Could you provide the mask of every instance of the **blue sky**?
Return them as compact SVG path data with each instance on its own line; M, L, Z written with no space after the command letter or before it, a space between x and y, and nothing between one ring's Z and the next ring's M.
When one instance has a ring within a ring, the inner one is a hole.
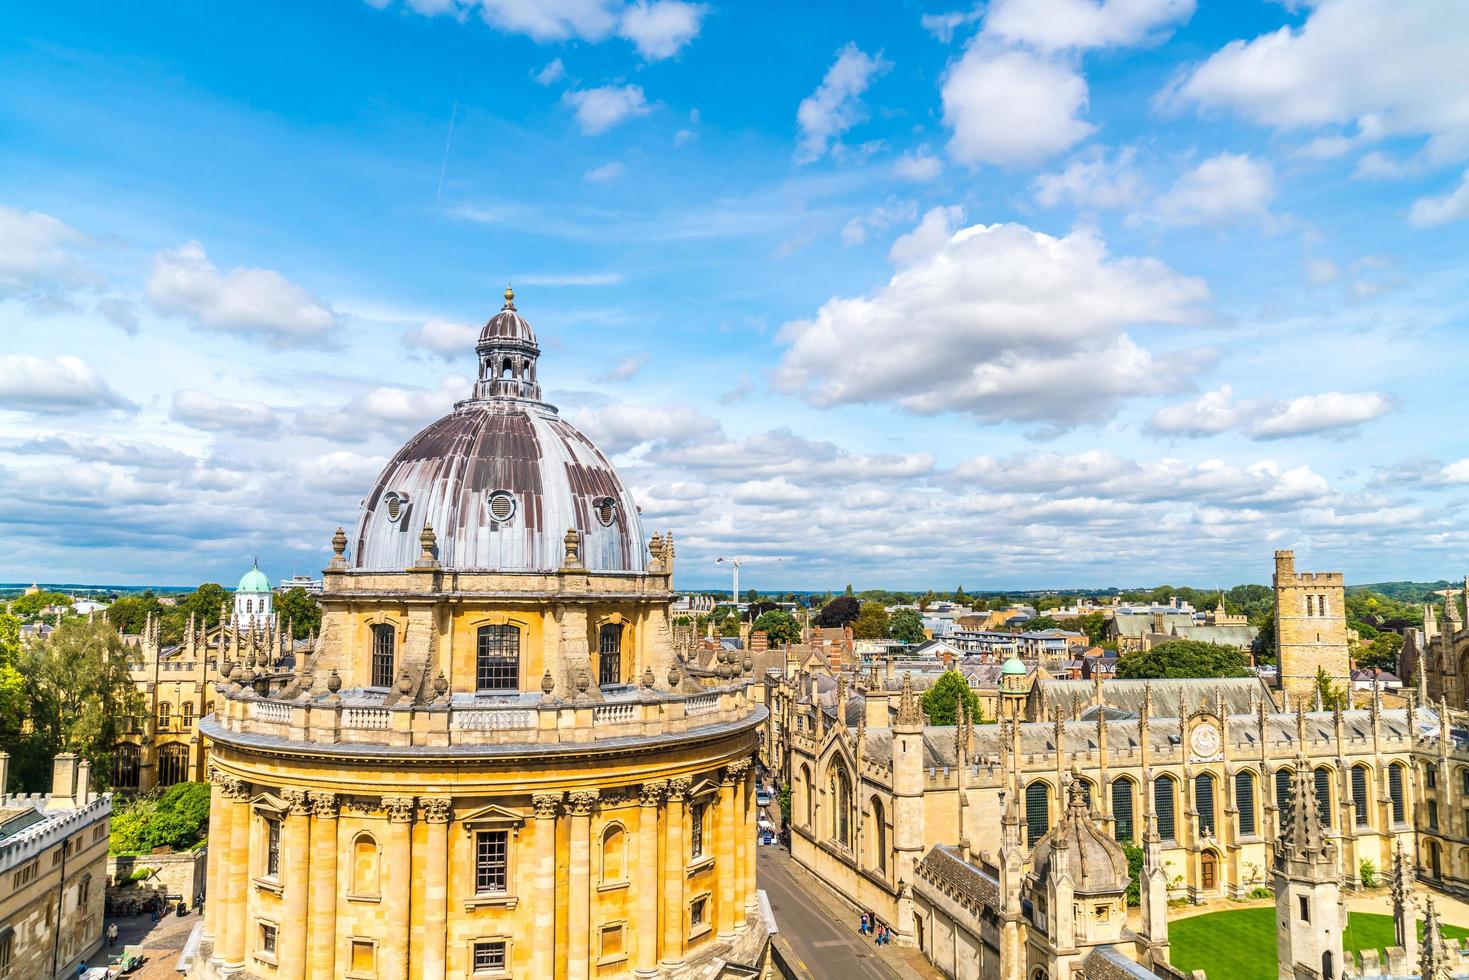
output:
M0 579L186 583L235 577L256 553L274 576L313 570L393 449L467 393L473 330L497 309L507 280L540 336L546 396L613 455L653 527L675 531L684 586L723 584L716 554L790 555L744 577L753 586L1015 587L1267 581L1271 550L1294 546L1304 567L1341 568L1354 580L1457 575L1469 458L1458 379L1469 356L1463 285L1469 211L1469 83L1460 66L1469 10L1454 2L1197 3L1186 0L994 0L987 7L910 3L778 5L606 0L159 4L144 18L110 3L32 4L7 18L0 49L0 465L11 500L0 512Z

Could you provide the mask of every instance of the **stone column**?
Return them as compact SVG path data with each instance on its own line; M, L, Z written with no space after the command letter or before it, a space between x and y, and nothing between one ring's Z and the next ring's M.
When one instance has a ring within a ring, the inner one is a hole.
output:
M588 975L592 946L590 915L590 816L599 794L597 790L579 790L569 794L567 808L570 819L568 906L568 957L567 974L568 980L585 980Z
M636 946L635 975L641 978L657 977L658 925L658 808L668 785L663 780L643 784L640 793L640 805L636 876Z
M422 975L425 979L445 976L446 966L448 897L447 884L448 852L448 826L451 816L451 800L447 798L427 798L421 800L426 826L426 853L424 857L424 893Z
M556 919L555 869L556 865L556 814L562 799L561 792L533 795L535 821L534 836L534 911L533 915L535 939L533 943L530 976L552 978L555 970L554 943Z
M745 907L747 911L754 911L758 906L756 864L758 852L757 847L757 824L758 808L755 802L756 798L755 771L753 764L747 767L744 784L744 799L745 833L743 845L746 858L744 866L744 882L743 887Z
M732 881L733 895L732 912L736 932L745 929L745 867L748 855L745 844L749 831L746 812L747 795L746 788L746 774L751 764L747 758L730 764L729 770L734 780L732 800L733 808L732 820L734 831L734 839L732 843Z
M336 933L336 905L338 890L338 796L330 793L311 793L311 801L313 814L311 836L310 966L312 980L331 980L335 977Z
M202 940L218 948L217 937L219 933L221 918L220 909L225 891L222 878L225 866L224 859L229 849L230 820L227 814L227 802L224 778L219 771L211 767L208 779L212 783L206 879L205 923Z
M388 840L385 851L386 880L382 892L393 897L386 902L387 920L382 961L384 980L407 980L410 943L412 873L412 830L415 798L409 796L383 797L382 804L387 813L389 824Z
M247 906L250 871L249 839L250 833L250 785L232 778L227 785L229 800L227 807L231 828L229 837L230 847L224 870L228 884L221 930L224 934L223 962L229 967L240 968L244 965L247 934Z
M719 826L716 853L716 875L718 883L718 936L722 941L732 938L734 933L735 869L734 855L735 847L735 774L731 767L724 770L721 779L718 808Z
M302 980L306 977L307 919L309 876L309 801L307 791L291 789L282 792L281 796L288 806L282 829L280 858L283 871L290 871L279 876L283 886L283 913L278 946L278 976L283 980Z
M687 857L684 840L685 803L691 781L687 776L669 780L665 821L665 852L663 874L664 920L663 966L671 969L682 965L685 939L684 889Z

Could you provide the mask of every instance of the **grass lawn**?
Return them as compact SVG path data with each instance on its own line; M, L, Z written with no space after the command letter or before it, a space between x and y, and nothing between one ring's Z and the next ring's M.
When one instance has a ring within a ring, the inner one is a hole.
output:
M1186 971L1204 970L1210 980L1260 980L1276 976L1275 907L1269 906L1211 913L1169 922L1170 962ZM1384 949L1395 942L1391 915L1349 913L1344 945L1347 950ZM1444 924L1443 931L1447 937L1453 939L1469 936L1469 929ZM1417 924L1421 936L1422 920Z

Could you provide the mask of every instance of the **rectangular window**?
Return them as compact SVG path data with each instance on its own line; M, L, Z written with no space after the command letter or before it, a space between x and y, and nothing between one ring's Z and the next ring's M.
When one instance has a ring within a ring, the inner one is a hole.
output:
M11 977L11 967L14 949L14 932L7 932L0 940L0 980Z
M508 831L481 831L476 833L476 892L481 893L504 894L508 889Z
M1427 804L1428 820L1430 830L1438 831L1439 827L1437 801L1430 800Z
M1309 900L1307 896L1299 896L1299 907L1300 921L1310 923L1309 904Z
M611 623L602 625L599 631L599 686L617 685L622 683L621 646L622 628L620 624Z
M1424 770L1425 772L1425 784L1427 788L1432 789L1436 788L1436 767L1432 764L1425 764Z
M690 856L694 859L702 857L704 850L704 820L707 807L706 803L695 803L690 808L690 819L691 823L690 838Z
M480 941L473 944L473 969L475 973L488 973L503 972L506 968L507 958L506 941Z
M1308 593L1305 598L1306 602L1306 616L1310 617L1314 615L1314 597Z
M281 821L274 819L267 819L266 877L279 878L280 854Z
M372 626L372 666L371 675L372 687L390 687L394 679L395 634L393 626L386 624L377 624Z
M707 917L708 896L704 896L694 900L691 904L690 909L690 926L691 930L695 930L704 925Z
M263 953L273 957L276 952L277 929L274 925L260 924L260 948Z
M350 968L353 973L369 975L375 973L375 944L368 940L352 940L350 951Z
M623 927L620 923L603 927L601 934L601 951L600 955L602 959L608 959L624 955L625 951L624 932Z
M477 689L483 691L496 690L515 691L520 687L519 667L520 631L516 626L507 625L481 626L477 632L477 660L476 681Z

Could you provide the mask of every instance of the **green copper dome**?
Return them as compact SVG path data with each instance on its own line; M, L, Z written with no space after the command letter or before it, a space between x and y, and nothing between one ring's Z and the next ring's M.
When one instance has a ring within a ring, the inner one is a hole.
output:
M270 580L259 570L257 562L239 581L236 591L243 593L267 593L271 591Z
M1024 675L1028 672L1024 663L1019 658L1011 657L1004 662L1001 669L1002 675Z

